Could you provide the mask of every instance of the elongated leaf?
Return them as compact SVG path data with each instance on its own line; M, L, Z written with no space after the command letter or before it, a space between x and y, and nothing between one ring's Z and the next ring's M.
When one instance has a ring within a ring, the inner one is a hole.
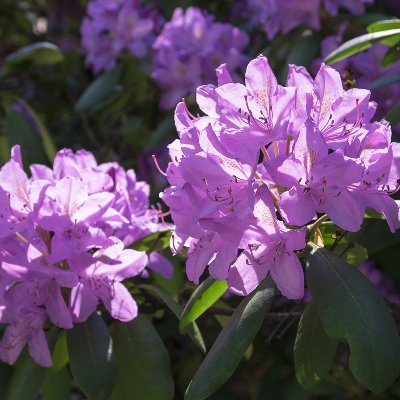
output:
M5 400L36 400L46 373L46 369L36 364L30 357L28 353L25 349L15 364L13 373L9 382L8 388L6 393Z
M308 258L307 280L317 309L325 330L331 338L348 342L350 349L350 367L355 378L367 388L377 393L381 392L391 385L400 373L400 339L394 322L380 294L363 274L356 269L351 267L329 251L321 248L312 252Z
M179 304L165 291L157 287L145 284L139 285L139 287L144 289L161 299L163 301L179 320L183 310L183 307ZM206 349L203 337L196 323L194 322L188 326L186 330L188 334L203 353L205 353Z
M4 124L4 129L6 134L8 145L11 147L16 144L21 145L21 149L24 162L28 165L32 163L46 163L46 155L45 155L41 139L33 127L23 115L16 111L10 109L5 113Z
M375 22L371 24L366 28L367 32L371 33L384 31L396 29L400 29L400 20L398 19L392 19L388 20L384 20ZM381 40L381 42L387 45L388 46L392 46L396 44L399 40L399 38L391 37L390 38Z
M297 380L305 387L309 387L319 383L329 370L334 360L337 347L337 340L330 338L325 331L313 301L306 306L306 307L300 320L294 348L294 360Z
M6 67L12 67L22 65L28 65L26 64L36 65L53 64L62 62L64 58L63 54L57 46L51 43L47 42L39 42L24 47L7 56L5 59L5 63Z
M152 323L140 314L136 319L128 323L116 322L113 333L117 362L117 376L115 386L111 396L109 400L123 400L140 399L163 400L172 400L174 397L174 384L172 376L169 355L162 341Z
M209 277L201 284L196 288L184 309L181 316L181 320L179 326L181 331L184 331L188 325L194 321L216 302L227 290L227 285L226 281L215 280L211 277Z
M95 105L103 100L114 91L122 75L122 66L117 66L117 67L101 75L93 82L90 85L84 92L79 99L75 106L75 110L78 112L84 111Z
M394 38L394 40L400 40L400 29L393 29L379 32L369 33L353 39L344 43L338 48L332 52L326 57L325 61L327 64L331 64L337 62L350 56L356 54L369 48L374 43L378 41L389 38Z
M69 371L67 367L65 367L55 373L47 369L42 388L42 394L43 400L71 400L71 379Z
M263 321L272 303L275 291L274 287L269 278L268 278L251 294L242 300L240 304L234 312L230 320L220 333L188 387L185 394L185 400L201 400L206 399L228 380L234 372L239 364L243 356L261 327Z
M12 370L11 366L0 361L0 399L4 399L6 395L6 392L12 372Z
M36 400L46 373L46 368L44 368L35 363L28 353L26 346L25 348L19 357L13 368L13 372L10 379L4 400ZM46 332L46 336L50 351L52 350L57 336L57 329L53 328Z
M67 337L68 351L71 369L74 377L80 388L90 400L107 400L112 391L115 379L116 367L112 340L107 327L101 317L94 313L86 322L80 324L76 324L72 329L67 331Z
M57 151L56 147L51 136L46 127L34 110L22 99L18 98L17 100L22 104L29 113L32 119L34 120L42 140L43 148L49 161L52 162Z

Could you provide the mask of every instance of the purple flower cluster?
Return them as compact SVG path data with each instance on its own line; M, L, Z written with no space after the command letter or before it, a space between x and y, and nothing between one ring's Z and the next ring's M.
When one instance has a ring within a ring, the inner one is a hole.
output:
M124 248L134 241L150 232L160 230L157 210L148 209L148 186L143 182L137 182L133 171L126 171L116 163L97 164L92 154L82 150L75 152L65 149L57 153L52 170L44 165L30 165L31 179L23 170L19 146L12 148L12 158L0 169L0 263L0 322L7 326L0 344L0 359L12 365L27 342L31 355L38 364L47 367L51 365L51 359L44 332L47 321L61 328L67 329L72 328L74 322L83 322L95 311L100 301L113 317L122 321L132 320L137 314L137 305L128 290L121 282L125 279L141 275L148 262L147 253ZM159 254L152 253L149 257L156 269L170 275L170 268Z
M95 73L115 67L118 55L124 50L128 50L137 57L145 57L153 39L152 35L156 17L152 15L147 9L140 7L139 0L90 0L88 5L87 12L88 16L84 18L81 28L82 43L86 56L86 64L92 68Z
M201 84L214 81L214 70L222 63L227 63L231 71L247 62L242 53L248 42L248 37L244 32L227 23L214 22L213 16L195 7L190 7L184 11L180 8L176 8L171 20L165 26L153 45L154 53L152 76L164 92L161 98L161 106L165 109L172 108L186 94L193 91Z
M320 12L322 5L328 14L335 16L338 14L340 8L344 8L353 14L359 15L363 13L365 4L371 4L374 0L311 0L291 1L269 0L248 0L248 5L247 14L249 14L254 25L262 26L265 30L269 39L271 39L279 32L285 34L300 25L304 24L315 30L320 29Z
M234 294L247 295L270 273L283 295L291 299L303 298L304 280L302 267L296 253L306 246L307 225L325 212L331 220L344 230L357 231L363 221L366 208L372 208L384 215L392 232L400 226L398 205L390 196L398 187L400 160L400 146L391 142L391 131L387 121L371 122L377 105L370 101L370 92L362 89L344 90L339 73L329 66L322 65L314 80L303 67L290 65L286 87L279 85L265 57L260 56L249 63L245 77L245 84L234 83L224 64L217 69L218 85L207 85L197 88L197 101L200 108L206 115L195 117L189 113L184 103L177 104L175 120L179 136L169 147L171 160L165 173L170 185L161 196L169 207L176 227L171 240L171 248L177 253L187 246L187 276L197 284L207 265L211 275L217 279L227 279L229 288Z

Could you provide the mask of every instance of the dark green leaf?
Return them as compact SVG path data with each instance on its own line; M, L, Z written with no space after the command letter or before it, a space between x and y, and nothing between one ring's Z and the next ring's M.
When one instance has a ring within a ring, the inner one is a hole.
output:
M64 58L63 54L57 46L51 43L45 42L39 42L24 47L7 56L5 59L5 63L6 67L11 67L28 64L32 65L36 65L53 64L62 62Z
M369 48L374 43L380 41L384 39L390 38L394 40L400 40L400 29L392 29L386 31L370 33L361 36L353 39L343 44L338 48L328 55L325 60L326 64L331 64L339 61L353 55L365 50Z
M13 373L9 382L8 390L7 390L5 398L7 400L36 400L46 373L46 369L36 364L30 357L27 350L25 349L15 364Z
M6 394L7 387L12 373L12 369L11 366L0 361L0 399L4 399Z
M400 102L390 109L385 118L393 125L400 123Z
M69 371L67 367L65 367L60 370L56 372L52 372L49 370L47 370L42 387L42 394L43 400L71 400L71 379Z
M117 67L100 75L95 81L91 83L81 96L75 106L75 110L78 112L84 111L92 107L102 101L114 91L121 78L122 74L122 66L117 66Z
M400 372L400 341L395 324L380 294L365 276L355 268L350 266L333 254L325 249L321 248L312 252L308 258L307 279L314 302L326 332L332 338L348 342L350 349L350 367L355 378L366 387L376 393L380 393L392 384Z
M117 361L117 374L116 383L113 391L110 400L130 400L134 399L171 400L174 398L174 384L172 376L169 355L162 341L152 323L140 314L136 319L128 323L116 322L113 333L114 343Z
M24 101L18 97L17 101L21 103L23 107L27 110L34 121L38 130L39 135L41 136L43 149L49 161L52 162L57 151L56 147L51 136L46 127L34 110Z
M243 356L259 330L268 311L273 301L275 290L269 279L267 279L251 294L242 300L240 304L236 309L227 325L223 328L188 387L185 394L185 400L201 400L206 399L228 380L234 372L239 364Z
M106 325L100 316L93 314L86 322L75 325L72 329L67 331L67 339L69 359L72 373L79 387L90 400L107 400L114 386L116 367L115 362L115 358L112 340Z
M179 326L181 331L185 331L186 327L200 316L218 300L227 290L227 284L225 280L216 280L210 276L196 288L182 312L181 319Z
M46 163L46 156L43 149L42 140L33 127L23 115L16 111L9 109L6 113L3 122L8 144L10 148L14 145L18 144L21 146L21 150L24 162L28 165L32 163Z
M326 334L314 304L311 302L306 307L300 320L294 347L294 360L297 380L304 386L308 387L312 386L320 382L323 377L327 374L334 360L337 347L337 340L332 339Z
M384 68L388 67L391 64L400 60L400 46L396 45L388 49L383 58L381 61L381 66Z
M175 315L179 319L181 315L183 310L182 306L175 301L167 292L157 287L145 284L140 284L139 287L144 289L161 299ZM188 326L186 330L188 334L204 354L206 350L204 341L200 331L196 323L194 322Z

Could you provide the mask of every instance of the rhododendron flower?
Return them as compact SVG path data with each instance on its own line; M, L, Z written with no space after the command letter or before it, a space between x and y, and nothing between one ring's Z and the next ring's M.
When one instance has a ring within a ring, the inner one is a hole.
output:
M0 345L0 357L4 362L14 363L26 343L32 358L39 364L48 368L51 364L51 358L47 344L44 329L49 323L64 329L72 328L74 322L83 322L96 311L100 301L113 318L126 322L137 316L137 304L122 282L126 279L142 275L146 266L151 267L146 252L124 248L150 233L167 229L158 222L159 211L149 207L149 189L145 182L137 182L133 171L126 171L116 163L97 164L92 154L84 151L73 152L67 149L62 150L55 155L53 169L42 165L31 165L32 177L28 177L23 169L19 145L12 148L12 158L0 169L0 244L0 322L6 326ZM160 254L153 252L150 258L155 270L167 277L172 276L172 264Z
M166 175L170 185L161 196L170 209L175 225L170 248L176 253L187 247L187 277L197 284L208 266L210 275L217 279L227 279L229 289L236 294L247 295L257 287L269 273L282 294L291 299L302 299L304 291L304 276L298 252L305 248L307 227L323 214L344 230L353 231L359 230L367 208L372 208L386 217L389 227L393 231L399 227L399 206L390 196L399 189L398 178L400 162L398 145L391 143L390 127L386 121L371 122L377 105L370 101L370 91L358 89L344 90L339 74L330 67L322 65L314 80L303 67L290 66L286 87L279 86L266 57L260 56L250 62L246 71L245 84L233 83L226 66L222 65L217 69L218 85L207 85L197 88L197 98L200 108L206 115L191 116L184 102L177 105L175 116L175 123L180 137L169 146L171 159Z
M203 83L214 81L214 71L222 62L226 62L233 70L241 66L246 59L242 53L248 42L247 34L227 23L215 22L210 14L195 7L190 7L185 10L176 7L171 20L165 24L162 31L153 45L154 55L152 70L152 76L162 89L161 107L165 109L172 108L185 95Z

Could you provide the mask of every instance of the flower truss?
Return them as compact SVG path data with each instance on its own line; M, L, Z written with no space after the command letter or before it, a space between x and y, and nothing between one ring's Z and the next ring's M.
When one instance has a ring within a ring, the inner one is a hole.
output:
M218 85L200 86L197 90L197 103L206 116L192 116L183 101L176 107L175 120L179 138L169 145L170 161L166 173L170 185L162 194L163 200L169 207L176 227L171 240L171 247L176 253L187 247L187 276L196 284L207 266L211 276L217 279L227 279L229 290L240 295L248 295L270 273L282 294L291 299L301 299L304 293L304 276L297 252L305 248L308 225L324 214L345 231L359 231L367 207L384 215L392 232L399 227L399 207L390 195L398 189L400 150L398 143L391 143L391 130L387 121L371 122L377 104L370 101L370 91L361 89L344 90L339 73L330 67L322 65L314 80L303 67L290 65L286 86L279 85L265 57L260 56L249 63L245 77L245 84L234 83L224 64L217 69Z
M137 181L133 170L126 171L116 163L97 164L92 154L82 150L75 152L65 149L57 153L52 170L44 165L30 165L31 179L24 173L19 146L12 148L12 158L0 169L0 259L2 267L0 271L0 323L7 325L0 346L0 358L7 363L13 364L26 343L33 359L39 364L46 367L51 366L51 358L43 329L50 323L60 328L71 329L74 323L85 321L96 309L101 301L113 318L123 321L130 321L137 316L137 304L121 281L143 274L146 265L167 276L172 275L171 265L160 254L152 253L148 257L145 252L125 248L139 238L161 229L158 220L159 211L148 208L149 187L146 183Z

